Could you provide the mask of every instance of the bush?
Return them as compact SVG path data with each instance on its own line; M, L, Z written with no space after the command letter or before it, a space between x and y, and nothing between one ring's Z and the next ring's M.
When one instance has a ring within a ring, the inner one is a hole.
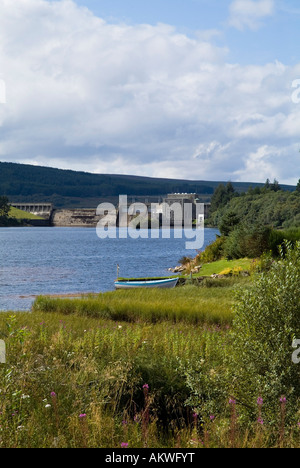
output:
M198 254L195 260L196 261L196 265L199 265L205 263L210 263L219 260L223 257L223 248L225 240L225 238L220 236L213 243L206 247L206 249Z
M234 310L235 314L233 329L231 333L232 343L232 351L229 358L229 364L231 371L232 393L246 413L257 411L256 401L260 395L265 402L264 409L270 423L275 421L274 412L281 396L285 395L289 404L295 408L300 397L300 366L293 363L292 358L293 349L292 344L295 338L300 339L300 242L297 242L293 249L290 242L285 242L285 255L282 248L280 261L274 263L268 273L264 273L256 279L252 288L241 292ZM287 416L296 418L297 414L293 413Z
M271 230L270 228L262 226L250 226L241 224L229 234L224 243L224 254L227 259L237 259L246 257L251 258L255 258L261 256L265 251L269 250L269 241Z

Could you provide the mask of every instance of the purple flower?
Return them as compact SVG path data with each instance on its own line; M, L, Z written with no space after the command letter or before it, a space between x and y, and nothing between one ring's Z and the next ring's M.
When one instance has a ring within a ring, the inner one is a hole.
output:
M79 417L81 419L85 419L87 415L85 414L80 414Z
M286 397L282 396L280 399L280 403L286 403L287 399L286 401Z
M257 420L260 425L264 425L264 422L262 418L261 417L257 419L259 420Z
M51 392L51 396L52 398L56 398L56 396L57 396L55 392Z
M215 418L215 416L214 415L210 415L210 419L212 422Z
M236 404L236 400L232 399L229 399L229 404L231 405L235 405Z
M128 448L129 444L124 442L122 442L121 445L122 448Z
M260 406L264 405L263 404L263 400L260 396L257 400L257 404Z
M143 387L143 389L149 389L149 385L148 384L144 384Z

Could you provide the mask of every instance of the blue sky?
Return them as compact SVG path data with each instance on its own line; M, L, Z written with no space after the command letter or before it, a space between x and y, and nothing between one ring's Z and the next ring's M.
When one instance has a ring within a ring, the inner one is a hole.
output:
M50 166L91 172L129 174L187 179L260 182L276 178L280 183L296 184L299 178L300 120L300 0L4 0L0 0L0 160Z
M214 38L218 44L227 46L230 50L229 59L240 63L255 63L260 64L270 61L278 60L288 64L295 64L299 59L300 27L300 5L299 0L286 0L274 2L274 14L261 18L261 26L254 29L244 28L242 31L232 27L228 24L230 6L233 2L229 0L75 0L78 5L85 6L99 16L112 23L122 21L128 24L135 24L146 23L154 25L158 23L165 23L175 26L177 30L192 36L203 30L217 30L220 34Z

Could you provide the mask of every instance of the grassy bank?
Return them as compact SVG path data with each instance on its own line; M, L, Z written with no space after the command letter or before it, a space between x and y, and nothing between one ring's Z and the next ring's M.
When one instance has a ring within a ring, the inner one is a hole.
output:
M31 213L20 210L14 207L11 207L10 210L9 214L9 218L13 218L20 221L33 220L41 220L44 218L35 215Z
M161 321L169 321L174 323L183 322L191 324L227 324L232 322L232 308L235 288L241 283L238 279L233 282L229 280L222 283L222 287L214 288L202 288L194 286L188 286L171 290L150 289L136 290L123 290L101 294L97 297L88 297L77 299L59 299L47 297L40 297L34 302L33 310L51 313L71 314L81 316L131 322L155 323Z

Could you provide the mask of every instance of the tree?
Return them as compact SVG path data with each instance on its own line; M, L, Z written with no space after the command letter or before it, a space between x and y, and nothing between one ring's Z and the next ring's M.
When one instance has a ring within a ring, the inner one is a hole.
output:
M281 188L278 181L275 178L274 181L271 185L271 187L270 187L272 191L276 192L281 190Z
M296 191L300 193L300 179L299 179L296 189Z
M220 231L223 236L228 236L236 227L240 222L241 221L238 215L233 211L228 211L222 218L220 223L218 227Z
M10 206L7 197L3 196L0 196L0 224L5 225L7 221L9 212L10 210Z
M224 184L219 184L214 193L211 200L211 212L213 212L220 208L224 207L234 196L235 195L235 191L233 186L231 182L228 182L228 183L225 188Z

